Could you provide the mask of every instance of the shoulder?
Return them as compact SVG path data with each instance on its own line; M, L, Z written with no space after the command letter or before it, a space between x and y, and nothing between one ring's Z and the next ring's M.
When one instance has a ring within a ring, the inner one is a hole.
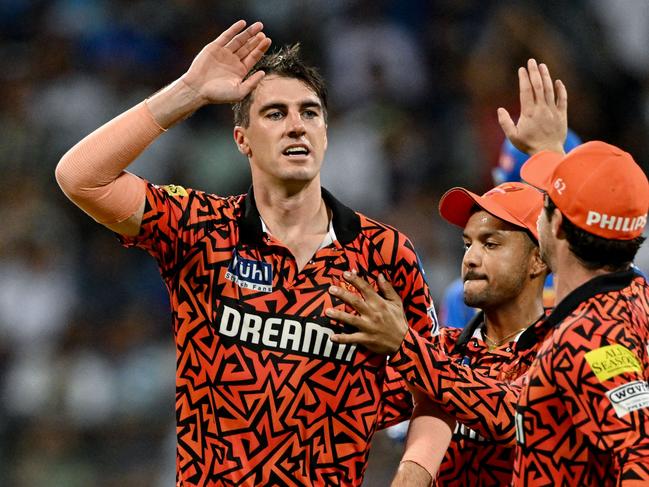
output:
M393 263L398 259L402 259L418 261L413 243L405 234L390 225L371 218L361 213L357 213L360 219L360 238L369 242L377 251L386 264Z
M245 195L225 196L221 196L206 192L173 184L159 185L148 182L147 189L151 206L157 207L165 205L181 209L185 212L189 212L191 216L200 218L220 216L226 218L235 218L241 211Z

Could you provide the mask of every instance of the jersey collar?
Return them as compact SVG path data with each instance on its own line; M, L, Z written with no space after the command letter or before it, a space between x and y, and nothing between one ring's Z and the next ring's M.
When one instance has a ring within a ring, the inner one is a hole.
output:
M343 245L351 242L357 237L361 229L360 219L358 214L338 201L332 194L328 192L325 188L321 188L322 196L325 203L332 213L332 221L333 227L337 240ZM260 243L263 241L264 233L259 212L255 202L253 186L251 186L242 203L242 213L239 218L240 234L240 240L244 243Z
M543 330L548 329L548 325L545 319L546 313L532 324L518 336L515 347L519 350L526 350L532 347L540 341L544 339L546 334ZM461 349L465 349L469 342L474 336L476 332L484 323L484 311L479 311L467 324L457 339L457 344Z
M632 269L629 270L604 274L596 277L588 281L574 290L560 302L546 320L550 326L556 327L578 307L583 302L598 294L620 290L630 285L631 281L640 274Z

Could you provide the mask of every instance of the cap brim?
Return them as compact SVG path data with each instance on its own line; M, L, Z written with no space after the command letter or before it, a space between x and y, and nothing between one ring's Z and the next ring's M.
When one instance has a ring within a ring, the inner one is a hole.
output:
M450 223L458 226L464 228L471 215L471 210L480 198L478 195L460 187L454 187L447 191L442 197L439 202L439 212L442 217Z
M502 220L524 229L528 228L526 224L505 210L502 206L491 199L482 197L458 186L447 191L440 200L439 205L439 212L442 217L450 223L458 226L464 228L472 214L472 209L475 204L489 213Z
M521 179L533 186L543 191L548 192L552 185L552 176L556 168L560 163L564 159L565 155L557 152L549 151L541 151L528 159L523 165L521 169Z

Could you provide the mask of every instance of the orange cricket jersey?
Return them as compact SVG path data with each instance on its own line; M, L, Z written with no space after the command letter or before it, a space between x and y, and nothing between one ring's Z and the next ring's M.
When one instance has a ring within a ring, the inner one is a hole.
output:
M620 485L625 486L649 485L649 287L645 279L632 271L598 276L575 290L561 302L547 320L555 329L541 348L538 357L525 378L516 417L518 447L514 480L514 485L589 486Z
M453 487L469 486L480 487L509 485L512 477L515 448L484 436L464 424L458 422L448 449L441 464L436 483L439 487ZM458 362L477 372L498 380L512 380L523 374L532 362L542 341L537 338L540 334L538 329L527 330L510 342L492 350L486 345L482 333L485 315L481 312L462 330L450 328L443 328L439 336L440 346ZM481 395L477 400L489 402L489 397ZM461 408L468 406L465 401L461 399ZM535 323L531 327L542 327L542 323ZM519 347L518 339L522 339L521 343ZM498 404L492 404L495 409Z
M409 330L400 351L392 358L391 363L410 383L430 396L458 421L451 442L440 467L436 486L493 486L506 485L511 482L515 452L515 435L514 410L520 388L513 381L525 373L535 356L549 329L541 319L526 329L516 340L490 351L482 338L483 313L479 313L463 330L443 328L438 336L428 340Z
M375 287L380 272L390 280L403 300L410 326L427 336L436 324L431 298L421 267L410 241L396 230L346 208L323 189L323 198L333 215L334 242L318 250L308 264L299 272L290 250L263 229L252 191L248 195L221 197L176 186L159 187L149 184L141 231L136 238L121 237L125 245L143 248L156 259L170 296L176 353L177 486L361 486L371 438L376 429L408 418L412 407L402 379L386 365L386 359L357 346L332 343L328 337L344 328L323 314L328 307L346 308L344 303L327 292L331 284L350 288L341 274L354 268Z

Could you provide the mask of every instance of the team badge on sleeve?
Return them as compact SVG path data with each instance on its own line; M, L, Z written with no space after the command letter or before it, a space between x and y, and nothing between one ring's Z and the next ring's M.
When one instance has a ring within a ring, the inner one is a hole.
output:
M169 196L176 197L185 197L188 195L187 191L184 187L176 185L170 184L171 185L166 185L161 187Z

